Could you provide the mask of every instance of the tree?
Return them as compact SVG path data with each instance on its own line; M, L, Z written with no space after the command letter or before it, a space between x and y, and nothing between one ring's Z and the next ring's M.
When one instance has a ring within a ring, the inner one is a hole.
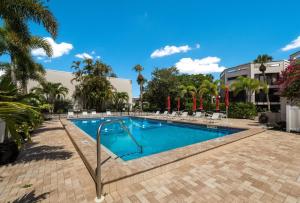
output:
M42 82L41 84L40 82L41 87L33 87L31 91L39 95L48 103L54 105L55 101L57 100L61 100L65 97L68 92L68 88L64 87L61 83Z
M5 121L6 125L5 142L8 138L8 131L12 136L13 140L20 146L24 138L30 139L29 131L38 126L41 121L41 115L38 108L33 107L25 103L24 101L25 95L19 95L17 87L10 80L10 78L0 77L0 119Z
M126 103L128 103L129 96L128 96L127 92L113 92L112 97L112 101L114 108L118 111L122 111L122 110L125 106Z
M74 78L71 82L76 82L74 95L73 95L75 99L77 99L81 102L84 109L96 109L97 111L101 111L105 109L107 103L112 97L113 91L113 87L107 79L112 72L112 68L108 65L98 60L94 62L92 59L85 59L82 63L79 61L73 63L72 68L74 68L74 73L73 71ZM83 64L83 66L80 65Z
M213 102L213 97L218 95L218 85L220 81L218 80L217 80L213 82L209 80L204 80L200 86L197 91L198 93L201 97L206 94L209 95L211 101L211 105Z
M292 61L290 65L284 70L282 72L280 76L279 82L279 86L280 86L279 92L281 96L286 97L293 103L299 103L300 97L300 60L294 60L296 61Z
M171 101L175 101L174 98L178 96L178 89L179 85L178 81L176 78L177 74L178 76L178 71L176 67L172 67L170 68L159 69L157 67L152 73L152 79L148 82L146 87L145 90L145 99L149 102L151 107L154 108L165 109L166 105L166 100L169 95L171 97ZM170 104L172 105L170 106L175 106L175 102Z
M0 3L0 17L3 21L4 27L0 31L0 54L7 53L10 55L11 61L11 76L12 80L16 85L16 77L15 73L18 65L22 64L25 59L29 61L32 60L30 53L30 48L38 48L42 47L48 54L47 49L50 46L46 47L40 46L40 44L36 47L32 45L37 44L42 41L45 45L41 38L35 41L36 37L32 37L29 29L28 22L31 21L38 24L42 24L45 29L50 33L53 38L55 38L57 34L57 24L56 20L52 14L49 10L47 6L44 5L43 1L37 0L20 0L16 1L6 0L2 0Z
M259 69L260 71L261 72L262 72L265 84L267 82L265 73L266 69L266 66L263 64L269 62L273 60L272 56L266 55L268 54L264 54L262 55L258 55L256 59L255 58L254 63L259 63L261 64ZM271 111L270 105L269 94L268 88L267 87L266 95L268 110L269 111Z
M267 90L265 83L260 83L260 81L251 78L245 77L240 76L232 83L230 88L233 90L234 94L235 95L236 95L241 92L244 91L246 92L246 102L251 102L251 98L254 92L256 92L261 89L264 91L268 91Z
M137 65L133 67L133 70L138 73L137 80L137 82L140 87L140 107L142 111L143 109L143 94L144 84L146 81L146 80L142 74L140 73L145 69L139 64L137 64Z

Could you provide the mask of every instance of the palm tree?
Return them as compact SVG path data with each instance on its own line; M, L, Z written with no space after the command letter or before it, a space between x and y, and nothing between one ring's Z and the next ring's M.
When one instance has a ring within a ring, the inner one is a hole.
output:
M200 96L202 96L206 94L208 94L209 95L211 100L211 105L213 102L213 97L218 95L218 85L220 81L218 80L217 80L213 82L212 82L209 80L204 80L197 91Z
M266 70L266 66L263 64L269 62L273 60L272 56L266 55L268 54L264 54L262 55L258 55L256 59L252 62L256 63L260 63L261 64L259 69L262 73L263 74L264 82L267 83L266 78L265 72ZM270 104L268 87L267 85L266 97L267 101L268 111L271 111Z
M73 62L72 67L75 71L73 73L74 77L71 82L76 81L75 91L73 96L80 101L81 101L83 108L88 109L95 109L98 111L104 110L106 104L112 97L114 88L112 86L108 78L112 71L112 68L108 65L98 60L94 62L92 59L86 59L82 62ZM83 66L80 65L83 63Z
M127 93L128 92L113 92L112 101L114 106L116 110L122 110L122 109L128 101L129 97Z
M11 61L11 76L12 80L16 85L16 80L15 71L18 67L17 68L17 64L22 62L30 56L30 48L40 48L41 46L34 46L32 45L43 41L40 39L37 41L31 36L28 24L29 21L31 21L38 24L42 24L45 29L50 33L53 38L55 38L57 34L57 24L56 20L46 5L44 5L43 1L37 0L20 0L16 1L6 0L2 0L0 3L0 17L3 21L4 26L0 32L0 55L6 52L10 55ZM42 46L49 55L46 48Z
M133 70L138 73L137 82L140 87L140 107L142 111L143 109L143 86L146 81L146 79L144 77L141 73L144 69L140 64L137 64L137 65L133 67Z
M21 132L30 140L29 130L30 130L39 124L41 120L41 116L37 108L35 108L22 102L23 94L22 96L18 94L18 90L15 84L13 84L9 78L1 76L0 79L0 119L4 120L6 125L6 129L5 138L7 140L9 131L12 137L17 144L20 145L23 139L20 133Z
M44 99L44 100L53 105L56 100L60 100L64 98L68 92L68 88L64 87L61 83L42 82L40 87L34 87L31 91L37 94L42 96Z
M230 88L233 90L234 94L235 95L236 95L241 92L244 91L246 92L246 102L251 102L251 98L254 92L256 92L261 89L263 88L265 91L265 89L261 83L258 80L246 77L240 76L232 83Z

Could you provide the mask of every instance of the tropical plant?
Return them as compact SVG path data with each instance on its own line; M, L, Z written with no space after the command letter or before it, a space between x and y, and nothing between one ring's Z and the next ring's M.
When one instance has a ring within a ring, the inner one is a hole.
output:
M68 92L68 88L64 87L61 83L54 83L45 81L40 83L40 87L35 87L31 89L32 92L40 96L43 100L52 105L54 105L55 101L64 99Z
M27 104L23 103L26 98L24 95L19 95L18 90L15 85L9 79L1 77L0 80L0 119L4 120L7 128L6 133L6 139L9 131L12 137L19 146L24 138L30 139L29 131L33 130L37 126L39 125L42 119L38 108L33 107Z
M170 68L160 69L156 68L152 73L152 78L147 84L144 95L145 99L149 102L151 108L161 109L161 110L166 108L166 101L168 96L172 97L171 98L171 106L175 107L175 102L174 98L178 96L178 91L179 85L178 80L176 78L177 74L178 76L178 71L176 67L172 67Z
M76 81L75 91L73 96L82 103L83 108L88 109L96 109L97 111L101 111L105 109L108 102L112 97L113 92L113 88L111 84L107 78L112 72L112 68L108 65L98 60L94 62L92 59L85 59L82 63L78 61L73 63L72 68L75 68L73 73L74 77L72 82ZM80 65L83 64L83 66Z
M201 98L202 96L208 94L210 98L211 104L213 103L213 97L216 97L218 95L218 91L219 83L221 81L217 80L213 81L213 82L209 80L204 80L200 86L197 91L198 95L200 95Z
M262 55L258 55L256 59L252 62L256 63L260 63L261 64L259 69L262 73L263 75L264 81L266 84L266 74L265 76L266 66L263 64L269 62L273 60L272 56L266 55L268 54L264 54ZM269 111L271 111L270 104L269 95L269 91L267 91L269 90L265 91L266 95L268 110ZM267 88L268 90L268 85Z
M253 119L257 114L256 108L255 104L248 102L239 102L237 103L231 103L231 105L229 107L229 112L228 110L229 115L227 115L231 118L249 119Z
M128 102L129 97L127 93L128 92L113 92L112 97L112 102L115 110L116 109L118 111L122 111L122 110Z
M280 87L279 92L281 96L286 97L293 103L298 103L300 99L300 61L298 60L294 60L296 61L292 61L290 65L284 70L282 72L279 79L278 83Z
M260 83L258 80L246 77L240 76L231 84L230 89L232 89L235 97L239 92L245 91L246 95L245 102L251 102L251 98L254 92L257 92L260 88Z
M137 64L137 65L133 67L133 70L138 73L137 80L137 82L140 87L140 107L142 111L143 109L143 96L144 84L146 81L146 80L142 74L140 73L145 69L139 64Z
M43 1L37 0L21 0L17 1L3 0L0 3L0 17L2 20L4 25L0 30L0 55L5 53L10 55L11 61L11 72L10 70L12 81L13 83L17 84L16 69L20 68L19 73L22 69L24 74L27 72L23 69L34 70L29 73L32 75L38 69L32 59L29 51L33 48L40 48L44 49L48 56L51 56L51 48L47 42L43 39L36 36L32 36L29 29L28 22L31 21L38 24L42 24L51 35L55 38L57 34L57 23L54 17L47 7L45 6ZM27 85L26 84L25 79L23 79L23 86ZM26 77L34 77L30 75ZM22 91L26 92L26 88Z
M230 89L232 89L234 93L235 96L239 93L243 91L245 91L246 95L246 99L245 97L246 102L251 102L251 98L253 94L254 93L260 91L258 90L263 90L264 92L268 91L268 89L265 83L262 83L256 79L240 76L231 84Z

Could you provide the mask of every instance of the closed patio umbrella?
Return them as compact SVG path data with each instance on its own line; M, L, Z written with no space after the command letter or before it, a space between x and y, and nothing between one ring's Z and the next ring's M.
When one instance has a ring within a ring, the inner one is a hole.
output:
M217 94L216 99L216 110L217 112L220 111L219 106L219 96Z
M196 98L197 97L193 96L193 111L196 111Z
M199 108L202 112L203 108L203 99L204 98L200 97L200 106Z

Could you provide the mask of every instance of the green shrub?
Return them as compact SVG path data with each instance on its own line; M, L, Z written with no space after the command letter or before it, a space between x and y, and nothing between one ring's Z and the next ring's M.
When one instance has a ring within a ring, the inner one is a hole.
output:
M236 103L231 103L229 107L229 111L228 114L229 118L234 118L249 119L253 119L257 114L256 107L254 104L250 103L247 103L240 102Z

